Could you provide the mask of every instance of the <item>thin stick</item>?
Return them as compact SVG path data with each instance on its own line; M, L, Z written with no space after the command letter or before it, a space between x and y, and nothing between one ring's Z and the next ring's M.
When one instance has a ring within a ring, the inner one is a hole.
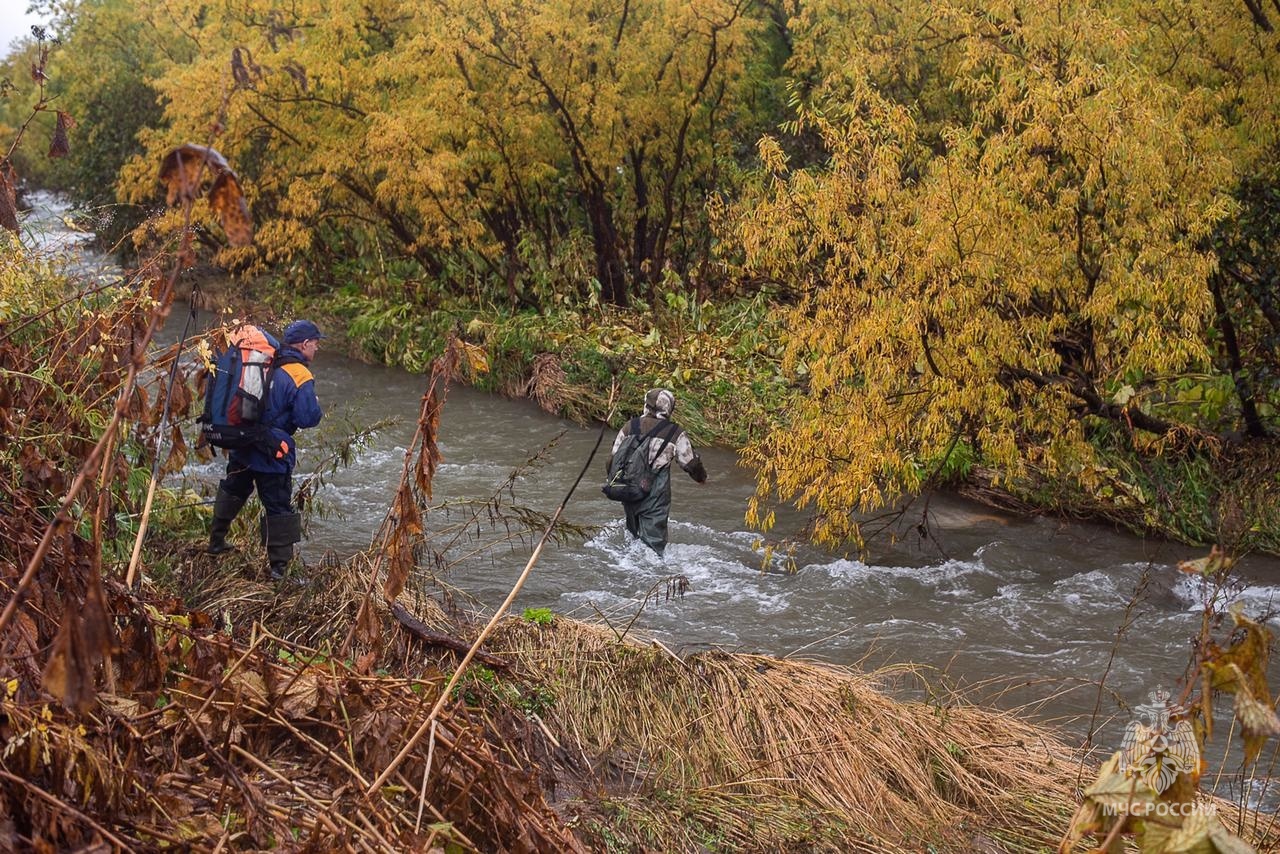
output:
M133 851L134 849L93 819L73 806L68 804L43 790L30 781L0 769L0 776L24 787L32 793L83 821L123 851Z
M656 598L656 594L658 587L665 583L668 584L681 576L675 575L662 578L655 582L645 594L637 610L618 637L619 642L623 640L648 605L651 598Z
M782 658L786 659L806 650L848 633L858 627L855 626L848 626L837 631L803 645L783 655Z
M507 596L492 616L452 675L425 721L409 739L397 755L364 794L371 798L412 751L434 722L463 674L483 643L499 622L523 587L529 576L564 509L588 470L603 439L608 420L602 423L595 446L579 474L552 516L529 560Z
M424 767L423 777L420 792L418 810L415 825L415 833L419 833L426 799L427 786L432 765L437 729L437 722L433 722L428 743L428 752Z
M443 407L445 401L443 397L437 400L432 392L436 390L436 383L432 382L423 396L416 430L413 439L407 447L401 476L398 482L397 493L402 489L411 472L413 455L413 449L417 447L424 431L424 425L429 415L429 406L433 401L438 409ZM369 607L376 587L385 551L380 548L374 559L369 575L369 584L358 612L363 609ZM340 656L346 657L349 653L356 634L358 621L353 621L339 652ZM391 521L393 509L389 507L376 536L385 536ZM447 397L448 382L446 378L443 384L444 393Z
M260 770L284 784L299 797L317 809L317 820L326 824L336 833L338 829L331 824L329 813L335 819L359 834L365 830L339 812L334 811L334 804L326 805L311 795L297 782L287 778L253 754L237 745L232 744L230 749ZM395 849L375 828L370 827L369 830L388 851Z
M148 528L151 510L160 475L161 464L161 451L164 446L165 435L170 416L173 390L183 349L192 323L197 317L197 310L193 303L170 365L165 397L160 420L156 432L156 444L147 494L138 527L125 579L126 586L132 588L136 574L144 541ZM195 187L203 180L203 172L207 161L202 160L195 179ZM190 213L190 203L188 203L188 217Z

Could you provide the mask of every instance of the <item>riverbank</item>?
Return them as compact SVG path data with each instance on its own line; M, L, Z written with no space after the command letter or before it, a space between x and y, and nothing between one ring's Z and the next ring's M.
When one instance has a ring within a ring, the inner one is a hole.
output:
M417 306L389 297L367 296L355 287L297 293L268 278L245 283L211 271L181 285L186 297L197 287L203 308L268 319L305 313L322 318L349 356L420 372L450 333L484 349L489 371L469 378L479 389L532 400L548 412L582 423L608 419L615 426L627 418L649 388L662 385L676 392L680 420L697 443L740 448L763 433L803 385L782 369L785 333L779 308L765 293L719 306L691 304L683 298L662 301L652 310L626 311L604 305L539 314L477 309L462 303ZM1099 428L1092 439L1100 462L1052 473L1028 467L1016 475L987 466L961 445L947 461L921 461L921 480L1007 512L1103 522L1138 535L1157 536L1190 545L1219 545L1235 553L1280 554L1280 504L1272 500L1280 467L1280 442L1213 441L1170 446L1154 456L1117 430Z
M1099 760L1066 747L1053 730L968 702L910 665L867 671L800 660L714 651L680 655L662 644L543 611L503 619L455 690L432 747L412 738L422 716L383 696L382 712L398 722L375 750L357 719L348 775L371 781L400 749L406 761L383 798L383 815L412 815L421 791L442 809L431 832L468 850L515 850L512 822L526 822L530 833L561 851L717 851L1038 852L1058 849ZM232 719L253 733L270 724L276 735L275 768L334 762L288 731L290 723L310 716L328 720L339 704L368 705L369 670L376 667L379 691L397 689L426 709L480 633L480 624L441 608L429 590L405 591L413 611L367 595L372 555L314 568L305 588L275 589L250 579L260 555L249 553L217 561L190 556L168 590L188 604L192 624L207 625L207 612L231 631L224 660L236 662L219 685L219 698L270 661L276 688L237 707ZM1220 819L1262 850L1275 850L1266 819L1219 802ZM463 803L440 798L481 759L471 796ZM316 811L302 804L291 819L303 830L322 821ZM262 834L251 814L238 810L233 833ZM250 769L247 780L268 781L262 772Z

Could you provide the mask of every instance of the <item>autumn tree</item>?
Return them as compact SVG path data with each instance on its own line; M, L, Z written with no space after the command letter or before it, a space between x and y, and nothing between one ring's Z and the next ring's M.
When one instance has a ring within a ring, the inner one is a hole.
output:
M153 191L152 154L179 142L205 140L220 105L217 98L184 99L184 92L230 93L218 147L242 167L259 223L260 263L290 263L329 235L341 235L363 253L375 245L416 258L429 278L468 289L475 278L497 287L513 302L537 302L531 269L565 270L565 256L588 256L573 284L583 296L594 278L604 300L622 304L634 294L648 295L669 269L683 280L710 256L705 200L719 188L719 169L744 151L734 143L764 125L757 107L772 105L774 52L759 50L766 24L750 0L631 0L620 5L465 0L299 3L284 7L261 0L240 0L198 9L174 0L145 0L135 12L153 22L165 42L190 57L168 63L152 83L165 101L165 124L141 135L148 151L125 170L122 186L130 199L141 200Z
M749 16L749 0L692 0L581 4L531 4L510 0L442 0L438 18L449 25L439 46L458 67L465 97L471 102L488 148L499 153L498 168L508 173L518 220L531 226L546 247L557 229L575 226L574 221L549 222L530 209L533 194L570 193L591 240L595 276L607 301L625 305L634 287L649 292L669 263L684 275L698 251L705 199L712 191L717 146L726 147L725 129L736 125L746 63L759 23ZM541 146L523 153L509 136L515 127L494 122L505 110L526 135L540 138ZM548 173L547 153L564 166ZM559 187L536 180L538 171L560 183Z
M173 52L156 37L154 24L136 15L132 3L125 0L81 0L75 4L37 3L37 9L51 21L50 32L56 32L64 46L52 56L51 100L54 105L76 121L68 151L52 173L39 176L40 184L65 192L82 210L93 211L92 224L99 239L114 246L146 217L150 205L125 208L118 203L114 186L123 164L142 150L137 135L142 129L161 122L160 104L148 80L159 71L159 59L166 54L170 61L187 58Z
M907 4L896 13L916 40L912 50L852 14L834 36L820 4L808 4L796 27L797 120L791 130L817 134L830 158L824 166L791 169L778 142L766 139L761 149L766 168L760 193L740 210L738 232L751 271L804 283L806 294L792 315L788 366L803 389L781 423L746 451L762 476L751 514L767 525L767 502L775 497L815 508L817 538L833 543L859 536L853 512L880 508L920 488L962 444L1011 479L1029 468L1092 486L1102 477L1089 432L1108 423L1146 448L1200 427L1178 398L1178 379L1213 371L1213 230L1234 211L1229 192L1242 154L1239 130L1222 120L1228 93L1201 72L1177 74L1135 30L1132 10L1084 3L980 4ZM805 44L808 35L848 45L848 63L832 62L825 48ZM1220 14L1199 24L1239 27L1240 17ZM1200 34L1207 44L1226 44L1222 34Z
M0 151L0 224L16 232L14 204L15 193L28 186L48 186L56 173L55 164L67 152L67 131L73 120L56 102L56 91L50 83L50 63L59 46L56 35L43 26L32 27L31 34L16 41L14 50L0 62L0 133L5 141ZM50 144L56 134L57 143Z

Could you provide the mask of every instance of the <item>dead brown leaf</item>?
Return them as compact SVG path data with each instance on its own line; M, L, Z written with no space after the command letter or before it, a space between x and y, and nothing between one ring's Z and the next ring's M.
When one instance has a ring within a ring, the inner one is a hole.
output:
M195 201L207 180L213 181L208 196L210 207L218 217L231 245L239 247L251 245L253 237L253 226L247 203L237 175L222 155L212 147L186 143L171 150L162 161L159 179L167 188L167 204Z
M372 647L377 644L381 633L380 621L374 608L370 597L366 597L363 601L357 615L355 635L356 639L368 646Z
M49 158L58 158L67 156L70 152L68 131L75 126L75 121L69 113L59 110L56 114L57 118L48 153Z
M209 204L217 215L231 245L238 247L251 245L253 238L253 227L247 204L236 175L227 170L217 177L209 194Z
M319 678L315 672L305 672L294 681L280 701L280 709L290 718L302 717L311 713L316 709L320 694L319 687Z
M167 204L172 205L177 201L190 201L196 198L205 179L211 174L218 174L231 169L224 157L212 147L186 143L171 150L162 161L159 179L167 188Z
M16 188L17 176L11 165L6 165L0 169L0 225L16 234L19 230L17 215L15 190Z
M69 708L82 712L87 711L96 694L92 667L87 658L78 620L66 619L61 625L43 674L43 683L45 690Z
M176 424L171 427L171 440L170 451L160 471L162 477L173 474L181 470L186 463L189 456L188 448L180 425Z

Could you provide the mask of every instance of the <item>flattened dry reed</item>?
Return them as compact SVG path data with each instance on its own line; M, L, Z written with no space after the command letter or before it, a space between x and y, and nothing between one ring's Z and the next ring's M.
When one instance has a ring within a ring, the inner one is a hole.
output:
M729 850L921 850L922 839L944 851L971 851L985 840L1007 852L1055 846L1073 811L1078 756L1048 731L1004 713L978 708L951 698L935 703L897 701L890 692L915 674L907 667L867 673L801 661L712 651L678 659L660 646L618 641L608 630L558 616L550 626L508 619L484 649L511 662L515 682L526 695L551 698L539 715L557 742L592 771L607 794L587 796L562 810L578 810L633 844L649 850L692 850L708 842ZM295 639L320 644L326 632L337 633L352 615L338 603L357 600L363 570L350 565L317 581L318 591L290 601L287 615L277 611L276 625ZM260 601L246 592L253 582L205 579L206 603L265 617ZM451 620L435 606L416 610L426 623L465 638L474 629ZM406 662L403 644L391 643L381 662L398 672ZM394 633L393 621L383 612L384 631Z
M1074 806L1075 753L1047 731L1006 714L952 700L944 703L902 702L886 693L903 669L866 674L849 669L755 655L706 652L679 659L660 647L618 642L608 631L559 618L549 627L510 624L494 645L555 693L554 712L547 721L580 744L589 755L607 758L619 798L632 811L667 812L665 824L654 814L647 844L693 846L712 832L717 839L752 850L801 845L838 851L865 846L881 851L920 850L928 842L946 850L976 850L987 840L1005 850L1032 850L1056 844Z

